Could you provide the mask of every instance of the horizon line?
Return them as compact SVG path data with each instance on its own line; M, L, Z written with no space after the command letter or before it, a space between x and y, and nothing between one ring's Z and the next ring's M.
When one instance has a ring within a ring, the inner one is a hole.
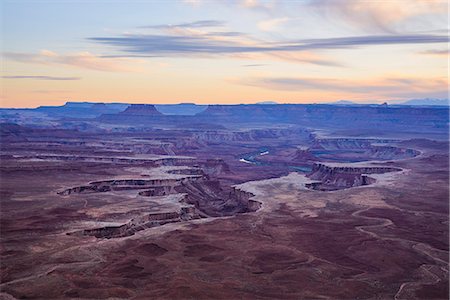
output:
M325 105L346 106L350 106L354 105L358 106L371 105L386 105L390 106L401 105L407 105L406 102L414 100L421 100L425 101L430 100L446 101L448 103L441 105L432 104L416 105L414 106L450 106L449 98L421 98L419 99L414 99L392 100L396 102L391 102L388 100L380 100L376 102L359 102L348 100L332 100L324 102L307 102L303 103L289 102L281 102L269 100L265 101L260 101L249 103L198 103L191 101L172 103L155 103L147 102L143 103L123 102L87 101L66 101L65 103L57 105L41 105L33 107L4 107L0 105L0 109L36 109L42 107L59 107L64 106L70 103L102 104L131 105L184 105L208 106L217 105L229 106L244 105Z

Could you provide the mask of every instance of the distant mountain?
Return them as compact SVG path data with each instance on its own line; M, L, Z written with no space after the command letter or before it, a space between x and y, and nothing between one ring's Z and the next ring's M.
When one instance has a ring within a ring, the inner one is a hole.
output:
M96 117L102 114L117 113L126 109L130 104L118 103L106 103L84 102L67 102L61 106L41 106L35 109L35 111L44 113L50 116L64 117L77 118L91 118Z
M397 104L398 105L405 105L424 106L449 106L449 99L440 99L426 98L424 99L416 99L408 100L408 101Z
M74 108L80 108L101 109L107 109L123 111L131 104L123 103L113 103L93 102L67 102L61 107Z
M360 106L364 105L371 106L375 106L384 105L382 106L392 105L396 106L398 105L421 106L448 106L449 104L449 100L447 99L438 99L426 98L424 99L414 99L403 102L392 101L381 103L383 104L378 104L358 103L346 100L338 100L340 101L325 103L327 104L334 105L351 106L356 105Z
M194 103L182 103L178 104L163 104L155 105L156 109L160 112L165 115L194 115L203 111L209 106L207 105L197 105Z
M277 102L273 101L261 101L263 102L258 102L255 104L264 105L271 105L278 104Z
M345 100L339 100L339 101L327 103L325 104L338 105L361 105L359 104L351 101Z

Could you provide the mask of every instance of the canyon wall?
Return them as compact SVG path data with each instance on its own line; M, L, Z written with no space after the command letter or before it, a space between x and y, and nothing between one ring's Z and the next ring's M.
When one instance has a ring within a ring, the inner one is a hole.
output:
M372 174L382 174L384 173L401 171L402 169L393 167L379 166L338 166L328 165L321 163L314 163L311 171L307 176L311 179L316 180L319 182L308 184L306 186L313 189L326 190L335 190L345 188L367 185L374 183L375 179L367 175Z

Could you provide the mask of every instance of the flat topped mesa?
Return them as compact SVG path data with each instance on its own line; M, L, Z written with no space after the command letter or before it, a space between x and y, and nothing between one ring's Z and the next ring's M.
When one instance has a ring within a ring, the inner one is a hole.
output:
M160 116L162 115L159 111L158 112L154 106L155 105L145 104L130 104L132 105L128 106L126 110L120 113L120 114L129 115L143 115L148 116L152 115L156 116Z

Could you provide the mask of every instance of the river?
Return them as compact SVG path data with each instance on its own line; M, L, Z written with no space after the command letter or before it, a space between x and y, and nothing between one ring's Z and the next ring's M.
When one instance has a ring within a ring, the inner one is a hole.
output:
M244 163L256 165L261 166L268 166L287 167L287 168L297 172L307 173L311 171L311 165L291 165L287 163L283 162L271 162L259 160L256 158L266 155L270 153L269 147L261 147L256 151L243 154L239 157L239 161Z

